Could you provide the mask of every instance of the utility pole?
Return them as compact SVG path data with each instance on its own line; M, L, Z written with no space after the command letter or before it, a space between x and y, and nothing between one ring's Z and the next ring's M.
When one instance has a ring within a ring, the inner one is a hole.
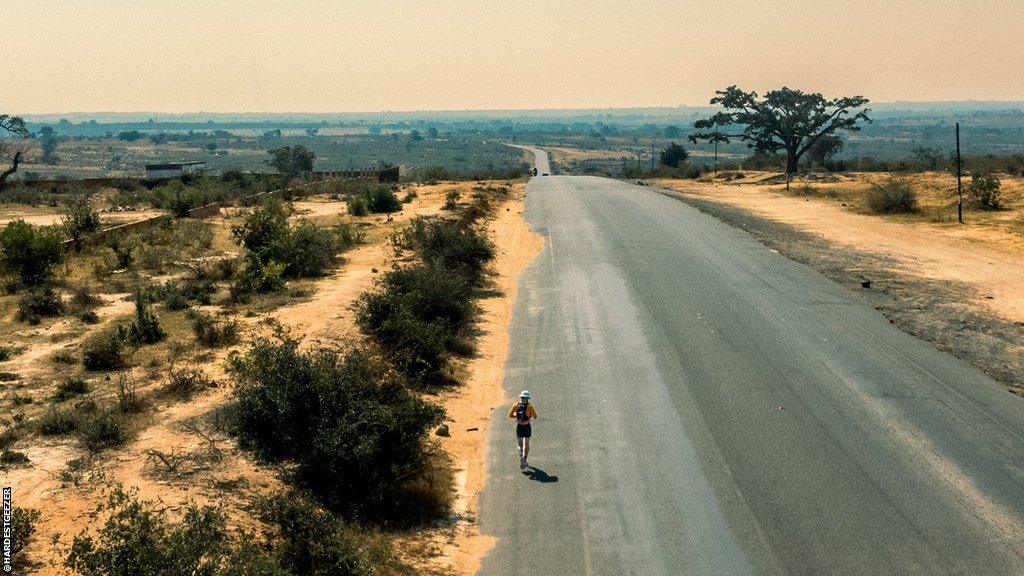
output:
M955 132L956 134L956 157L957 167L956 165L957 181L958 207L958 222L962 224L963 222L963 206L962 183L962 169L959 122L956 122Z

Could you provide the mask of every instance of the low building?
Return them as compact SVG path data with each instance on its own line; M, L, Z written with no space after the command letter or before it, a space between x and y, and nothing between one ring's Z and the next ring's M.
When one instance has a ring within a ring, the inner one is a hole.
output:
M147 179L177 178L187 174L196 174L205 171L207 163L204 161L192 161L188 162L169 163L153 164L147 164L145 167Z

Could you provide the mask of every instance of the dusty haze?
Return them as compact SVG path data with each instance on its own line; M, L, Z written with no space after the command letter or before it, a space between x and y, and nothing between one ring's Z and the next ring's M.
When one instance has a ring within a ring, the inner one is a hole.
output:
M313 112L398 110L607 107L705 104L714 90L733 83L759 90L784 84L834 95L860 93L874 100L1017 100L1024 96L1023 43L1024 3L1014 0L967 0L957 3L934 0L864 0L854 3L836 0L740 0L559 2L471 0L453 2L345 0L335 1L246 2L227 0L196 2L97 0L89 2L7 0L0 44L0 109L10 113L89 111L298 111Z

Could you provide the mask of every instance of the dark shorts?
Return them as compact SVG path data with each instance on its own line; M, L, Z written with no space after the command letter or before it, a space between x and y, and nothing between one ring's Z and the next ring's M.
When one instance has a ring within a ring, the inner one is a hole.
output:
M530 424L523 425L517 424L516 427L516 434L517 438L530 438L532 435L532 425Z

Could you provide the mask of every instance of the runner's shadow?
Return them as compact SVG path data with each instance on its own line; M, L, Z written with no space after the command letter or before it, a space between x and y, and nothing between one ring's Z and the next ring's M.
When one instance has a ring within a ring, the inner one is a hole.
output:
M522 472L530 479L542 483L555 483L559 481L558 476L551 476L541 469L531 466L526 469Z

